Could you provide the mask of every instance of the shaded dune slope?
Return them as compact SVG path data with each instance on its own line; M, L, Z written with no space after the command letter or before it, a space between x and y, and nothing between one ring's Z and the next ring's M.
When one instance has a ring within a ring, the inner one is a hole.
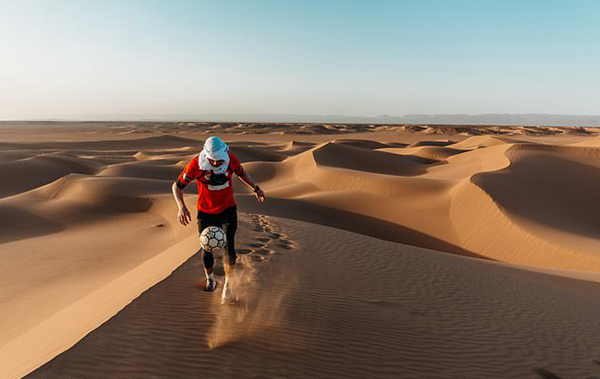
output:
M321 165L348 169L388 175L415 176L425 172L423 165L431 162L418 157L408 156L403 156L362 148L358 148L341 143L331 143L331 142L311 150L312 155L316 164Z
M429 161L431 163L444 161L448 158L454 155L459 154L466 150L455 149L446 147L430 146L418 146L420 147L400 148L385 148L379 149L379 151L398 154L403 155L407 155L415 157L419 157Z
M600 203L598 199L600 192L600 149L578 149L563 147L557 148L538 146L516 146L507 152L511 162L510 166L503 170L475 175L472 181L490 194L505 211L517 217L567 232L596 238L600 237Z
M597 246L596 241L600 235L598 217L600 210L597 199L597 194L600 189L600 165L597 160L600 154L599 149L526 145L512 147L507 154L512 163L506 169L475 175L471 180L489 195L502 210L517 224L533 235L569 250L575 249L580 252L596 256ZM588 269L597 269L599 266L595 266Z

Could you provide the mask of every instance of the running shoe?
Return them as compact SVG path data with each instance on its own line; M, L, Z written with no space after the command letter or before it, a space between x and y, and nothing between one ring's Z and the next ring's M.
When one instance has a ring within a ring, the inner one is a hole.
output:
M207 281L205 288L205 291L208 292L213 292L217 287L217 281L213 279L208 278Z

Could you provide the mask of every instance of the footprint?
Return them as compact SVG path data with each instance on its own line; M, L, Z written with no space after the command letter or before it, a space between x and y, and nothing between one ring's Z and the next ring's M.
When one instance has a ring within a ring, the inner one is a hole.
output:
M295 249L295 246L292 245L287 243L281 243L277 245L277 246L287 250L291 250Z
M256 254L265 255L271 255L273 252L273 250L265 248L258 250L255 252Z
M252 230L258 234L254 237L256 242L245 244L250 248L237 250L242 254L248 254L250 259L256 262L264 262L269 260L269 256L271 256L279 253L277 249L293 250L298 248L297 244L293 241L289 239L285 233L281 233L276 225L265 215L256 214L252 218Z
M266 230L268 228L272 226L272 224L266 216L259 216L258 221L261 226Z
M252 258L251 259L256 262L265 262L269 260L269 257L266 257L258 255L254 255L250 257Z

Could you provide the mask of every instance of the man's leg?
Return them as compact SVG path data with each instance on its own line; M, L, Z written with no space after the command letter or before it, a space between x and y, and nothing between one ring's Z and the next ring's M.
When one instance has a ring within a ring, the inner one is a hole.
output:
M235 236L237 229L237 214L236 207L234 207L228 211L227 218L223 226L225 228L227 239L227 252L224 257L225 281L222 294L222 304L235 299L232 290L232 281L234 281L235 265L236 261L235 240Z
M216 278L215 280L214 275L214 257L212 253L203 250L203 258L204 270L207 281L205 288L206 292L211 292L215 290L217 286Z
M211 292L215 290L217 286L217 283L214 277L214 257L212 253L208 252L201 248L202 252L203 265L206 278L206 284L205 289L207 292ZM201 234L204 229L210 226L216 226L214 218L210 215L199 211L198 214L198 219L197 221L199 234Z
M233 276L234 278L235 265L233 264L229 264L228 262L224 262L225 280L222 296L222 299L225 303L229 297L230 299L233 295L232 288Z

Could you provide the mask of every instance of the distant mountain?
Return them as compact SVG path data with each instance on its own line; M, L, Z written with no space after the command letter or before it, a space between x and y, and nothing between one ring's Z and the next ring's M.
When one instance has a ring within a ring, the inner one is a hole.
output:
M184 121L231 122L298 122L321 123L349 123L372 124L437 124L460 125L499 125L548 126L600 126L600 116L540 114L480 114L476 115L462 114L436 114L432 115L422 114L411 114L400 116L383 115L375 117L362 117L342 115L310 115L288 114L204 114L202 115L181 115L157 118L157 120ZM147 116L146 120L153 119L152 116Z
M535 126L600 126L600 116L540 114L480 114L476 115L462 114L436 114L432 115L422 114L411 114L400 116L385 115L374 117L362 117L342 115L310 115L288 114L206 114L202 115L181 115L177 117L169 117L158 120L163 120L225 122L299 122L322 123L350 123L373 124L438 124L461 125L512 125Z
M364 117L341 115L311 115L289 114L202 114L140 115L114 115L110 116L89 114L90 115L74 115L59 119L36 119L48 121L147 121L218 122L258 122L275 123L279 122L318 123L345 123L368 124L427 124L450 125L511 125L534 126L600 126L600 115L570 115L548 114L479 114L475 115L465 114L411 114L400 116L383 115L375 117Z
M544 126L600 126L600 116L574 115L538 114L481 114L477 115L459 114L442 114L432 115L415 114L411 115L405 115L400 117L382 116L376 118L378 122L382 121L386 123L392 122L396 123L419 124L440 124L463 125L509 125Z

